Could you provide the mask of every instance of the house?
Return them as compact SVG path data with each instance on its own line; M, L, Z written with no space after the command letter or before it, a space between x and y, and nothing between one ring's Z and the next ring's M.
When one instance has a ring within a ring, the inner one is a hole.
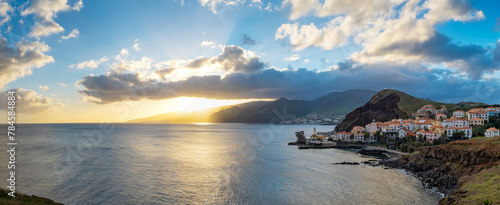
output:
M361 126L355 126L352 130L353 133L358 133L366 131L365 130L365 128Z
M434 131L429 131L421 130L416 133L416 134L418 138L423 137L425 137L426 140L430 142L434 142L433 141L440 138L441 136L438 132Z
M492 127L492 128L487 129L485 133L485 137L491 137L500 136L500 131L497 129Z
M403 128L400 129L398 133L398 137L400 138L404 138L406 136L409 131L409 130L403 127Z
M429 117L429 114L427 112L423 113L417 113L419 112L415 113L414 112L413 117Z
M429 113L435 114L437 112L436 108L432 105L424 105L421 109L417 110L417 113L426 113L431 112Z
M471 120L470 118L470 122L471 126L484 126L484 119L480 118L472 118Z
M437 120L440 119L438 120L443 120L447 118L447 116L446 115L441 113L437 113L435 116L435 119Z
M448 128L447 129L447 135L448 137L452 137L454 135L452 134L456 132L463 131L465 134L464 138L465 137L466 137L470 139L472 136L472 128L468 127L450 127Z
M465 118L465 112L461 110L458 110L453 112L453 117L458 118Z
M484 109L487 113L489 118L490 117L499 117L499 114L498 107L489 107L485 109Z
M438 109L436 113L446 114L447 112L447 107L446 109L445 105L441 105L441 108L439 110Z
M422 122L417 122L415 123L416 129L429 129L432 125L432 121L433 120L430 119L426 120Z
M486 121L488 121L488 113L482 109L474 108L467 112L467 115L469 120L475 118L481 118Z
M442 126L431 126L429 130L438 132L440 135L444 134L446 131L446 127Z
M378 130L377 123L378 122L373 121L375 122L373 122L369 124L365 125L365 131L372 133L370 132L376 132Z
M441 122L441 126L448 128L449 127L453 127L454 125L454 121L452 119L449 119L445 120Z
M377 140L374 135L376 133L374 132L370 132L369 135L369 143L376 143L377 141Z
M470 121L466 119L451 119L450 117L450 119L453 123L453 127L469 127L470 125Z
M365 142L364 137L364 133L360 132L361 133L355 133L354 136L354 142L361 141L361 142Z

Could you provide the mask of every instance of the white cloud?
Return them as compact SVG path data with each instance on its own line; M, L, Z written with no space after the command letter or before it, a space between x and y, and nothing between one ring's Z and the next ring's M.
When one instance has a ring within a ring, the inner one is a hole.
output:
M96 68L102 63L107 61L109 60L105 57L100 58L102 59L96 60L92 59L92 60L82 62L77 64L73 64L68 67L73 68L77 67L76 68L78 69L91 68Z
M138 39L135 39L133 46L133 47L136 51L140 51L141 49L139 46Z
M212 48L212 49L217 47L216 43L215 43L211 41L203 41L200 45L205 47L209 47Z
M218 9L224 6L234 6L239 5L245 2L245 0L198 0L201 5L204 6L209 7L211 11L215 14L219 13L218 12Z
M59 102L54 104L54 99L49 97L45 97L39 94L32 90L30 90L19 88L20 89L15 89L17 96L18 101L16 103L16 111L21 113L32 114L48 112L52 111L59 107L64 106L64 104ZM8 97L6 92L0 92L0 100L6 102ZM8 107L4 106L1 106L0 109L4 110Z
M82 0L78 0L80 1L76 2L72 8L72 10L80 11L82 7L83 8L84 6Z
M52 34L57 33L64 31L64 28L54 21L54 19L58 12L73 10L79 11L83 3L78 2L74 7L70 7L67 0L39 0L35 1L32 1L29 7L22 11L20 15L25 16L32 14L37 16L39 20L35 24L31 30L29 36L33 37L38 38L42 36L48 36Z
M15 80L20 77L23 77L32 73L32 69L41 67L49 63L55 62L53 56L48 56L43 53L49 50L49 48L46 44L38 42L32 42L22 41L18 43L15 48L8 46L6 38L0 38L0 88L2 88L8 83Z
M300 60L300 55L299 54L295 54L289 57L283 59L285 60L288 61L295 61Z
M67 85L63 83L59 83L57 84L63 87L67 87Z
M9 16L8 12L12 12L13 10L13 9L9 3L5 2L0 2L0 25L2 25L10 20L10 16Z
M62 27L54 21L52 20L44 20L41 22L36 22L34 26L32 28L29 34L29 36L34 37L40 37L47 36L64 31L64 28Z
M130 53L129 52L126 48L124 48L120 51L120 55L122 56L126 56Z
M71 32L66 36L62 36L61 39L66 39L75 38L79 36L79 32L78 29L73 29L75 30L71 30L73 31Z
M50 90L48 86L44 85L46 86L41 86L40 84L39 89L42 91L49 91Z

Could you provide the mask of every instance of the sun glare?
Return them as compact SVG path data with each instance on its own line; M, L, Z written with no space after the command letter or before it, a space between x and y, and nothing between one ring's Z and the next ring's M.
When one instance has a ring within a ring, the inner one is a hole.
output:
M177 111L190 112L202 110L217 107L237 104L249 102L254 101L271 100L273 99L240 99L232 100L210 99L206 98L188 97L180 97L176 99L177 104L176 109L177 107Z

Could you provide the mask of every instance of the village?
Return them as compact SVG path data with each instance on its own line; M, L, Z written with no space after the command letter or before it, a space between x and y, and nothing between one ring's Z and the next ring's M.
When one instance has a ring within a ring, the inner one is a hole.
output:
M403 141L403 139L412 138L419 141L432 143L448 141L452 139L468 139L475 137L473 133L473 128L482 128L486 127L489 120L499 118L500 107L474 108L467 111L459 110L449 113L447 109L443 104L439 109L431 105L426 105L413 114L413 119L395 119L385 122L374 121L364 126L355 126L350 132L314 132L310 139L311 142L323 140L354 143L369 143L394 144L398 141ZM500 135L500 131L495 127L490 127L484 130L484 137L494 137Z

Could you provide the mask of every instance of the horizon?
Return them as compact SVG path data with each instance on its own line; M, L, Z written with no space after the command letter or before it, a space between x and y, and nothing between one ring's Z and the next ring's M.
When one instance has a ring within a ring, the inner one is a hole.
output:
M263 100L275 100L281 98L307 100L316 99L333 92L361 89L379 91L385 88L397 90L421 99L428 99L444 103L477 102L492 104L500 104L500 13L496 8L500 6L499 2L445 0L363 2L354 1L342 4L332 1L302 1L228 0L144 2L132 1L114 1L96 2L81 0L0 1L0 48L0 80L0 114L7 116L6 92L14 88L20 97L17 103L18 124L123 122L170 112L190 112ZM2 118L1 123L6 123L8 119Z

